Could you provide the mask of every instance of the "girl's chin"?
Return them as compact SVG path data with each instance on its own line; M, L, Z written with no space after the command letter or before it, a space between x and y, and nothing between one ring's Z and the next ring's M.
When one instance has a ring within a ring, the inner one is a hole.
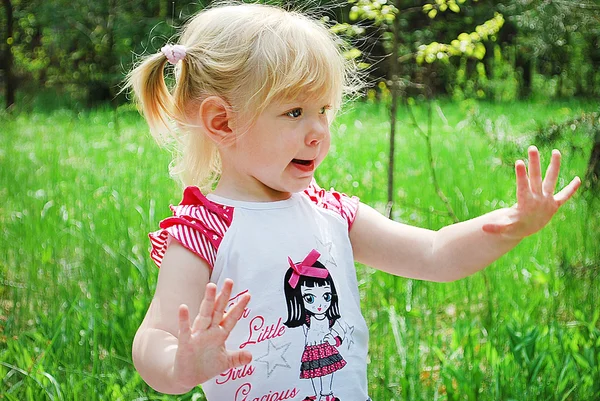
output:
M302 192L308 188L313 179L313 174L299 177L297 176L287 176L286 178L282 177L279 181L270 183L264 182L262 184L267 192L271 194L271 196L286 199L292 194Z
M284 183L284 187L283 191L293 193L301 192L307 189L313 179L313 174L306 174L308 175L295 176L290 180Z
M302 185L298 185L295 189L296 190L292 191L290 192L295 192L297 193L302 192L306 190L310 184L313 178L312 176L306 179L306 183Z

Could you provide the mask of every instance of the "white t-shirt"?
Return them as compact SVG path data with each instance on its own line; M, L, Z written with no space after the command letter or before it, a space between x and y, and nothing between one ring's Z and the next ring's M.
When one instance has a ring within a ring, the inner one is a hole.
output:
M209 263L212 268L211 279L220 290L225 279L230 277L235 283L229 307L244 293L249 292L253 297L226 343L228 349L244 349L253 353L251 364L224 372L201 385L209 401L233 401L318 400L321 393L326 400L368 401L366 365L368 342L368 331L360 310L359 297L353 255L348 233L356 214L359 199L330 191L324 191L313 182L306 191L292 195L289 199L275 202L249 202L230 200L213 195L203 196L197 187L186 188L181 204L172 208L174 216L161 221L161 230L150 234L152 245L151 257L160 266L169 234Z

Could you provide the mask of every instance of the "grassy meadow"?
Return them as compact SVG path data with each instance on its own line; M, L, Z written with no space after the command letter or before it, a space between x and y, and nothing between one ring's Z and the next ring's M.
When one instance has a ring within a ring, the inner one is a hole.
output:
M131 361L131 341L153 294L157 270L148 255L148 234L181 198L181 187L168 176L169 153L158 148L149 136L144 122L134 109L128 106L115 110L33 112L0 117L0 400L202 400L201 391L179 397L156 394L137 375ZM581 192L560 210L550 225L482 272L453 283L439 284L394 277L357 265L363 310L371 331L369 377L373 401L410 400L600 401L600 203L589 193ZM440 102L433 110L431 142L437 179L458 219L464 220L515 202L513 160L525 157L528 144L538 144L545 166L552 148L559 148L564 156L559 185L564 186L575 174L584 177L592 143L591 135L575 126L563 135L546 136L541 128L598 109L597 103L573 100L563 101L501 104ZM321 185L356 195L383 212L386 199L386 173L389 124L386 109L378 104L352 104L335 122L331 152L316 176ZM434 230L453 222L433 185L426 143L404 108L400 110L396 160L394 219ZM424 128L427 124L426 107L416 107L416 119Z

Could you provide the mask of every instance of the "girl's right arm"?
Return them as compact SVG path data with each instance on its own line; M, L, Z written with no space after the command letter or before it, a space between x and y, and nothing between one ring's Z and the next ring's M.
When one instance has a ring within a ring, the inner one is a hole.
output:
M355 259L362 263L396 275L423 280L438 281L451 281L463 278L484 268L514 247L525 237L542 229L562 205L574 194L582 182L576 177L558 193L554 194L559 174L561 156L557 150L553 151L551 161L544 179L542 179L539 151L533 146L529 148L529 172L522 160L515 163L517 202L513 207L499 209L469 220L450 225L436 231L413 227L390 220L368 206L361 203L350 233Z
M242 314L251 297L246 293L229 311L225 312L230 298L233 284L232 280L226 280L221 292L217 295L216 286L209 282L210 268L206 262L185 248L177 240L171 239L161 264L155 294L147 313L135 336L133 343L133 362L140 375L151 387L160 392L171 394L184 394L199 384L230 368L250 363L252 358L248 351L228 351L225 347L225 341ZM190 315L195 317L193 323L189 320Z

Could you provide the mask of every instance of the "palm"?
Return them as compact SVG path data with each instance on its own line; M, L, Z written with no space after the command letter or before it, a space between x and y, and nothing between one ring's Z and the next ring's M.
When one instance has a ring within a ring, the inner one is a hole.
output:
M552 158L544 178L542 178L539 153L536 147L532 146L528 150L529 158L528 172L524 161L517 161L515 165L517 188L517 203L513 208L513 213L506 217L505 221L484 226L484 231L494 233L502 233L514 238L522 238L538 231L545 226L556 212L577 190L581 182L577 176L569 184L556 194L554 194L560 169L561 154L556 149L552 153Z
M230 351L226 349L225 343L231 331L241 316L250 299L249 295L242 296L239 301L227 312L224 312L230 297L233 284L232 280L226 280L221 293L216 296L216 287L213 283L208 285L199 312L191 326L189 322L189 312L186 305L181 306L179 312L179 326L178 347L175 361L174 374L179 383L188 386L195 386L233 367L241 366L250 362L252 357L248 351Z

